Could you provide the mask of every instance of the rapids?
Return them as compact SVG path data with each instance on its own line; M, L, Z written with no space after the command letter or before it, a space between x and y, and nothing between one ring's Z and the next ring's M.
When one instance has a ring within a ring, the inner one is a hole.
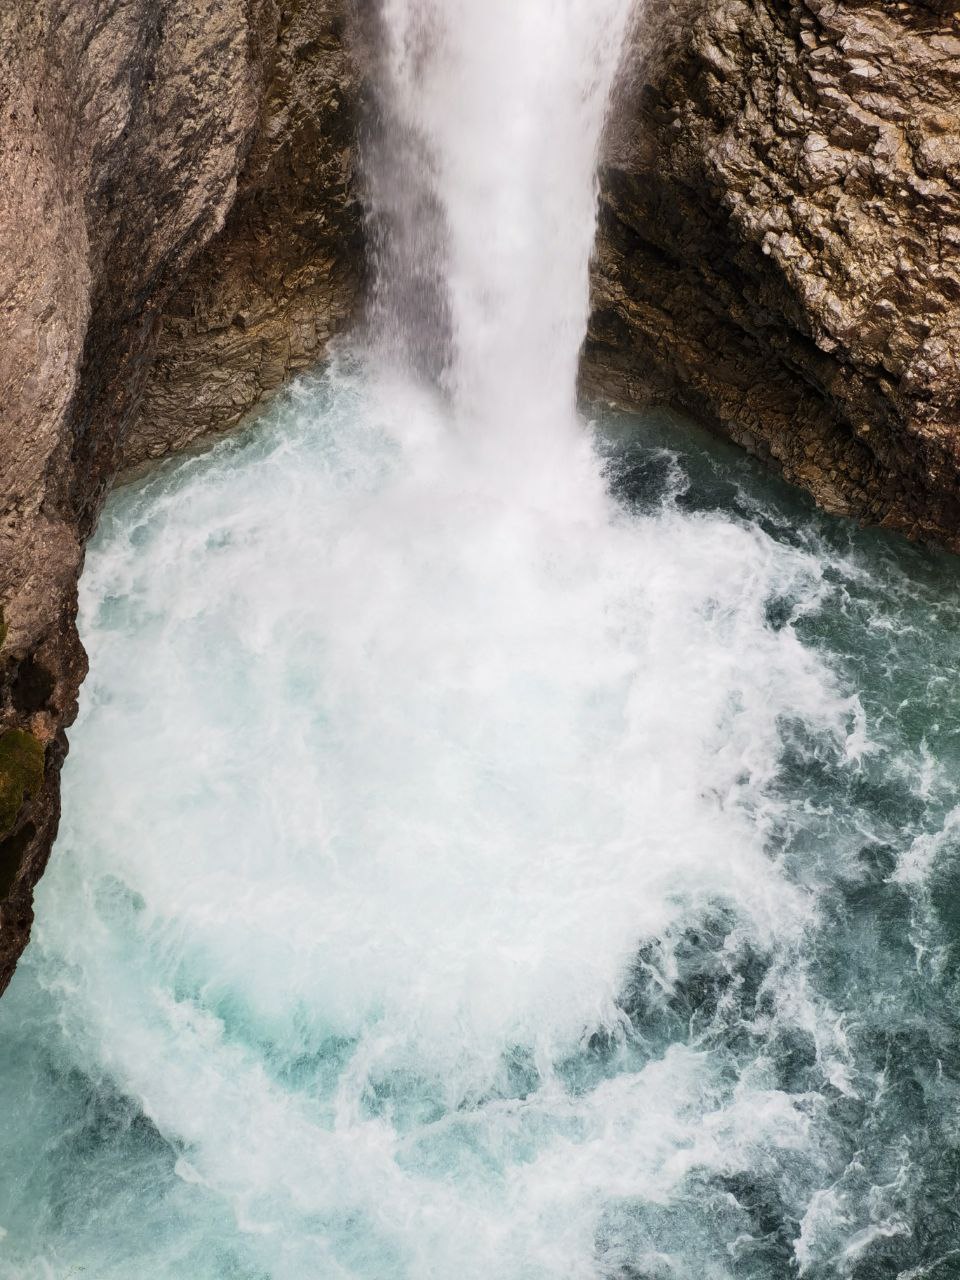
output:
M635 419L575 407L576 360L586 321L596 149L630 7L621 0L385 0L377 134L366 140L377 284L367 326L320 372L300 380L242 434L114 494L90 551L81 589L81 628L92 662L65 772L62 834L38 894L35 936L0 1011L5 1116L0 1144L0 1278L118 1280L705 1280L958 1275L957 716L960 577L954 563L820 517L738 454L667 414Z

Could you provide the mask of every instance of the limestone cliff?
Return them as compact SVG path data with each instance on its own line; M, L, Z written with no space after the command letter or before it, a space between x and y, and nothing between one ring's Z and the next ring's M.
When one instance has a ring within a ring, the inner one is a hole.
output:
M341 43L342 17L335 0L44 0L0 0L0 390L3 419L0 555L0 991L7 984L32 922L32 890L44 867L57 824L59 772L86 662L75 629L76 585L87 539L116 470L234 420L292 368L318 355L326 336L351 312L357 292L359 214L352 190L350 73Z
M628 62L604 157L600 230L594 280L594 313L585 355L585 382L590 391L631 405L663 398L687 407L778 467L787 478L809 489L823 506L958 549L960 544L960 32L955 5L871 0L649 0Z

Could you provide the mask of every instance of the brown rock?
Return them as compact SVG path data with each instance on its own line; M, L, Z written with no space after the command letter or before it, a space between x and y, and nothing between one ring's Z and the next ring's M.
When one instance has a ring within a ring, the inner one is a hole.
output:
M0 596L5 622L0 661L0 790L8 799L0 842L0 992L29 936L33 888L46 862L58 819L59 772L86 662L75 630L76 586L85 544L117 469L229 423L293 368L313 357L353 305L359 275L358 214L353 198L349 114L337 91L342 78L350 88L336 0L126 0L0 0L0 385L4 448L0 461ZM42 780L34 771L42 752Z
M324 0L267 9L259 36L264 77L256 136L223 230L199 255L164 309L155 359L140 408L122 443L122 466L127 469L234 426L253 405L280 386L288 374L316 363L331 335L343 327L357 310L364 259L361 215L356 193L357 76L345 47L343 5Z
M650 0L627 60L624 85L611 120L601 178L601 219L593 281L594 311L583 359L587 391L633 406L661 399L689 408L810 491L823 506L960 550L960 254L960 28L953 5L851 0Z

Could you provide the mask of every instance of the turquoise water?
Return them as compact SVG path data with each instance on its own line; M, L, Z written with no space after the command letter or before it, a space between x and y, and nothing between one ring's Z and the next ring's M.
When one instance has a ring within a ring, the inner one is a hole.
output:
M0 1144L0 1277L298 1280L332 1277L814 1278L960 1276L958 967L960 948L957 671L960 576L955 561L823 516L740 454L670 416L598 417L565 465L576 480L561 502L537 468L479 467L473 441L448 425L441 401L408 386L372 387L359 372L303 380L251 431L114 494L87 560L80 621L92 664L65 774L62 834L38 893L36 934L0 1010L4 1118Z

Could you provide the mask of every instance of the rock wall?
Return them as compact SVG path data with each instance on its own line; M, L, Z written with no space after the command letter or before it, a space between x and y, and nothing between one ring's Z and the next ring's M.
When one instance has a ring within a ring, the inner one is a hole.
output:
M258 125L223 232L205 247L163 310L154 360L139 410L123 440L121 464L124 470L181 448L206 435L232 428L255 403L279 388L287 375L317 363L328 340L356 316L360 302L365 259L356 174L356 144L360 98L359 78L348 50L346 5L336 0L300 0L299 6L269 7L259 33L259 60L263 78Z
M593 315L583 364L586 390L634 406L659 398L686 407L774 465L789 479L811 491L822 506L960 550L960 30L954 5L844 0L649 0L629 57L604 156Z
M116 471L234 420L293 367L311 359L354 306L359 280L359 210L352 193L350 86L338 0L0 0L0 389L4 444L0 465L0 911L0 991L8 982L32 921L32 895L57 829L60 768L86 662L75 628L76 588L85 544Z

